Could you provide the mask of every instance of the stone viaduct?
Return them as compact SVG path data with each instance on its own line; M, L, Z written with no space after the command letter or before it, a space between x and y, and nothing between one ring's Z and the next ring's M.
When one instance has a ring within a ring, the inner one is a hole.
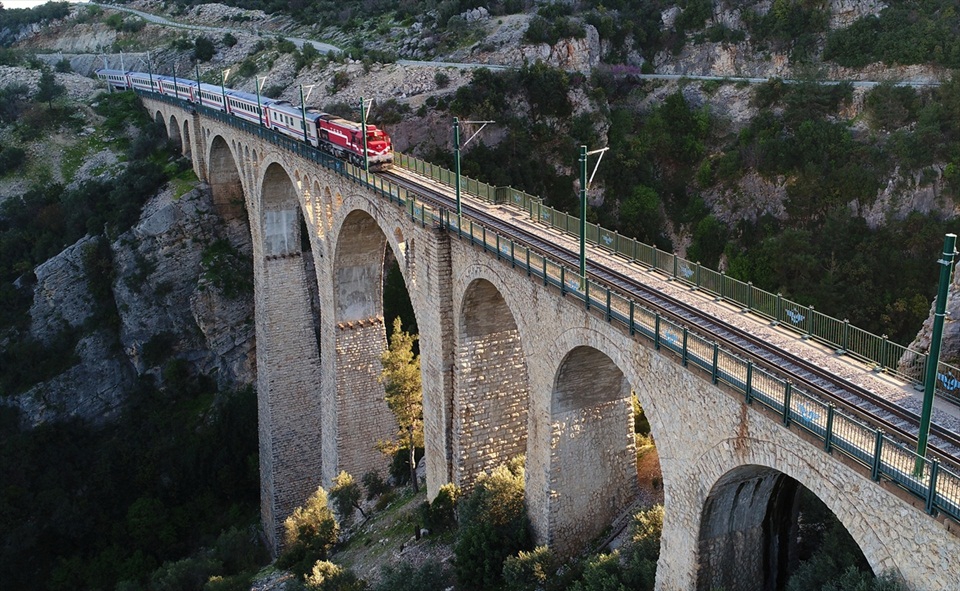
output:
M637 486L630 393L634 391L647 414L659 451L665 500L665 519L656 586L659 591L775 589L783 574L798 484L810 490L834 512L861 548L875 573L893 570L914 590L960 590L960 539L949 530L957 525L928 517L920 503L874 482L862 470L829 454L796 432L584 309L583 305L440 229L413 221L402 209L343 176L226 123L158 100L143 98L147 108L183 146L199 177L209 183L217 203L248 215L254 254L262 523L274 549L278 548L283 518L343 469L357 476L386 465L373 443L394 433L396 427L383 399L379 357L386 343L381 300L386 250L398 261L419 325L423 385L427 492L431 497L447 481L468 487L480 473L519 453L526 455L526 499L536 538L562 555L572 554L602 531L635 497ZM319 294L319 327L315 326L310 292Z

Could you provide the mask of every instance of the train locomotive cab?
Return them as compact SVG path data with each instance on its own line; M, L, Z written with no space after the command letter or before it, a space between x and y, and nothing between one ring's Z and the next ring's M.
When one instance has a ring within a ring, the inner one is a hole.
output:
M367 125L367 154L369 165L371 170L386 170L392 165L393 157L392 141L386 133L373 125Z

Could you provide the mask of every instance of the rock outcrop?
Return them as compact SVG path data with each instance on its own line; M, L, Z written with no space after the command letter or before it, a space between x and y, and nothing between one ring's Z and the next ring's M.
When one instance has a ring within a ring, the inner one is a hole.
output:
M77 418L98 425L115 418L139 377L149 376L163 388L162 366L172 358L186 361L191 373L209 375L223 388L241 387L255 382L253 310L252 292L226 295L207 275L204 257L209 246L218 241L229 245L241 262L239 272L253 274L248 260L250 251L249 232L242 220L224 221L215 211L209 191L200 187L175 200L170 188L148 201L138 224L111 243L115 274L112 291L120 321L119 335L112 326L89 326L101 310L89 290L90 281L84 259L89 249L95 247L97 238L87 236L37 268L29 336L48 344L67 331L81 334L74 349L78 362L53 378L1 402L19 408L22 425L34 427L43 423Z
M159 376L160 370L156 359L144 355L144 350L170 341L171 349L167 354L187 361L200 373L212 376L222 388L252 383L254 368L253 352L252 293L232 299L224 295L206 278L204 263L205 250L218 240L226 240L238 253L250 253L249 233L239 227L226 225L217 213L207 190L194 190L174 201L170 191L163 192L149 201L142 214L140 223L115 241L117 278L114 291L121 319L120 338L123 349L138 373Z

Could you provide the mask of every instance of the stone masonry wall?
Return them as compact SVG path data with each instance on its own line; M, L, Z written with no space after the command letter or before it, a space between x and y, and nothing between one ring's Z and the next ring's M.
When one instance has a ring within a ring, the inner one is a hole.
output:
M457 371L458 394L454 401L455 424L453 437L455 456L456 483L463 489L469 489L481 473L488 471L518 455L526 453L526 441L528 394L525 365L517 331L511 330L475 337L464 337L458 356Z
M550 546L558 556L573 556L583 549L584 544L598 535L634 498L638 491L637 482L635 445L633 441L632 424L632 410L629 400L619 399L588 407L571 410L554 417L552 428L550 490Z
M397 430L396 422L384 399L384 386L378 381L382 368L380 357L386 345L386 333L382 318L365 321L348 322L337 326L336 364L337 368L337 425L338 469L347 471L357 479L370 470L376 470L385 476L389 460L374 447L379 440L394 440Z
M320 448L319 357L305 282L304 266L299 255L261 261L255 274L256 301L255 310L256 323L261 476L261 504L264 527L272 548L277 549L281 546L282 521L320 485L321 463Z

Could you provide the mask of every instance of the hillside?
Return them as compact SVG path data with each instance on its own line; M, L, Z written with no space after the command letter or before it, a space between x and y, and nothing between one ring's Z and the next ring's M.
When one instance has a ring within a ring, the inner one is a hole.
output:
M107 6L47 6L35 12L0 11L0 349L0 472L15 475L0 492L0 578L19 588L245 588L265 558L256 536L257 474L250 246L245 220L214 208L208 191L140 109L119 94L92 99L99 87L89 74L105 64L201 79L252 92L300 103L300 87L313 88L308 103L354 119L360 97L375 103L369 119L389 131L398 149L452 168L451 118L496 120L464 150L464 175L537 194L555 208L577 212L576 147L611 147L589 192L589 220L673 251L902 343L913 341L929 314L942 235L955 229L960 173L960 78L960 16L944 0L729 0L537 2L496 0L290 2L242 0L220 4L137 0L118 4L196 28L171 27ZM419 501L401 490L381 529L361 529L339 552L354 570L373 583L386 554L400 565L414 553L448 559L454 535L410 544ZM960 327L948 335L944 359L960 360ZM607 563L590 557L569 570L568 580ZM344 51L327 55L302 39L332 44Z

